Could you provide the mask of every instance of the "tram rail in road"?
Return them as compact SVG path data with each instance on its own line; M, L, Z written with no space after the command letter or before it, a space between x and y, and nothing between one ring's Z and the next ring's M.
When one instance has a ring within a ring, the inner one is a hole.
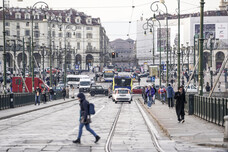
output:
M147 115L139 104L137 100L134 100L134 101L136 104L144 120L146 125L147 125L148 132L150 133L151 137L151 139L155 148L158 152L165 152L161 147L159 143L158 138L159 136L157 131ZM111 147L112 143L112 139L115 134L115 130L118 122L118 120L122 111L124 105L122 102L117 113L114 121L109 133L105 146L105 150L106 152L110 152L112 151Z

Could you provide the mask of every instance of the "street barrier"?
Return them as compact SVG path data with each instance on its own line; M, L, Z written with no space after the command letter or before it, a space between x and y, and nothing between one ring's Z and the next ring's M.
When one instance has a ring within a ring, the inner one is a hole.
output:
M209 122L214 123L221 126L224 126L224 116L228 115L228 98L222 98L212 97L210 98L208 97L191 94L186 94L186 98L187 102L186 107L185 105L187 111L191 114L193 114Z
M12 108L19 107L27 105L30 105L35 103L35 94L33 93L12 93L8 94L1 94L0 97L0 110L2 110ZM60 91L56 91L54 95L54 100L62 99L62 92ZM49 100L49 93L46 94L47 99L47 103ZM40 102L44 101L43 100L42 94L40 97L41 101Z
M0 97L0 110L6 109L10 108L10 95L8 94L1 94Z

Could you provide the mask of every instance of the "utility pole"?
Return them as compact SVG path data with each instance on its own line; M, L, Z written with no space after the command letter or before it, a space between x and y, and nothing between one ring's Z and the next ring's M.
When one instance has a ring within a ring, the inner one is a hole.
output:
M14 53L14 69L13 69L15 73L14 73L16 77L16 40L13 40L14 44L14 48L13 46L14 50L13 49Z
M22 40L23 44L23 48L22 59L23 73L22 71L23 75L23 79L25 79L25 65L26 67L25 62L25 51L24 40L24 36L23 38L23 42ZM22 83L23 87L22 85L23 93L25 91L24 88L24 86L25 88L24 83Z
M198 71L199 75L198 81L199 83L199 95L203 96L203 86L204 82L203 73L203 45L204 39L203 35L204 37L203 33L204 27L203 28L204 24L204 4L205 4L204 0L201 0L200 5L200 34L199 43L200 41L199 46L199 73Z
M180 85L180 0L178 0L178 48L177 52L178 56L178 63L177 68L178 66L177 70L178 72L177 76L178 74L178 88Z
M196 40L196 35L194 35L194 43L193 50L194 48L193 53L194 53L193 57L193 61L194 67L196 63L195 59L196 51L196 44L195 46ZM196 75L195 77L196 73L194 70L194 84L196 84Z
M49 43L50 43L49 47L50 47L49 57L50 71L49 69L50 81L50 85L52 88L52 35L51 37L52 31L51 26L51 22L49 22L50 33L49 34L49 41L50 39Z
M4 79L3 89L5 94L6 92L6 80L7 82L6 73L6 45L5 40L6 38L5 37L6 33L5 28L5 6L4 1L6 0L2 0L3 2L3 54L4 66L3 81Z

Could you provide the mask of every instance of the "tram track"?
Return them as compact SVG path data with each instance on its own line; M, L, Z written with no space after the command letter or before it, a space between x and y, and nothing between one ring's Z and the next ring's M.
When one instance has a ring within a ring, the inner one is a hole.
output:
M159 152L164 152L164 151L161 147L159 143L158 138L159 137L158 133L153 125L150 120L146 113L143 109L139 104L137 100L134 100L134 101L136 105L138 110L139 110L142 117L146 125L148 133L149 131L151 138L151 139L153 143L155 150ZM125 104L121 103L121 104L115 118L109 133L107 140L105 144L105 152L112 152L112 140L115 134L116 127L118 123L119 118Z

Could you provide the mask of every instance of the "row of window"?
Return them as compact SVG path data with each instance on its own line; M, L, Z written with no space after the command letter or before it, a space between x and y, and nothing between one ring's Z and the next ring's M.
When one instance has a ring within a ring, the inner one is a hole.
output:
M16 19L21 19L21 14L20 13L16 13L15 16ZM81 23L81 20L78 16L75 20L76 23ZM71 21L71 17L67 17L66 20L66 22L70 23ZM30 19L30 14L25 14L25 19ZM86 20L87 24L91 24L92 22L92 20L90 19L88 19ZM39 15L37 13L35 16L34 14L34 19L39 19Z
M93 27L86 27L86 30L93 30ZM6 27L9 27L10 25L9 21L8 23L7 21L5 24ZM37 23L33 23L35 24L35 28L40 26L39 25L38 23ZM20 23L17 23L16 27L19 28L20 28ZM26 22L26 25L27 27L30 26L29 22ZM76 29L81 29L81 26L76 26ZM54 24L52 24L52 28L55 28L56 25Z
M40 32L38 31L34 31L34 36L35 38L39 38L40 36ZM87 33L86 38L91 39L92 39L93 35L92 37L92 33ZM72 34L73 33L68 32L66 33L67 37L68 38L72 38ZM77 34L74 33L73 35L77 36L75 37L77 38L81 38L81 33L75 33ZM25 36L30 36L30 30L25 30ZM8 30L6 30L6 36L10 36L10 31ZM55 31L52 31L52 37L55 37L56 36ZM20 37L20 31L17 31L17 37ZM62 37L62 33L58 33L60 34L57 36Z
M89 41L87 44L87 49L90 50L92 49L92 45ZM81 48L81 43L79 42L77 42L77 49L80 50ZM70 42L68 42L67 46L69 46L67 47L71 46ZM62 42L59 42L59 46L62 46Z

